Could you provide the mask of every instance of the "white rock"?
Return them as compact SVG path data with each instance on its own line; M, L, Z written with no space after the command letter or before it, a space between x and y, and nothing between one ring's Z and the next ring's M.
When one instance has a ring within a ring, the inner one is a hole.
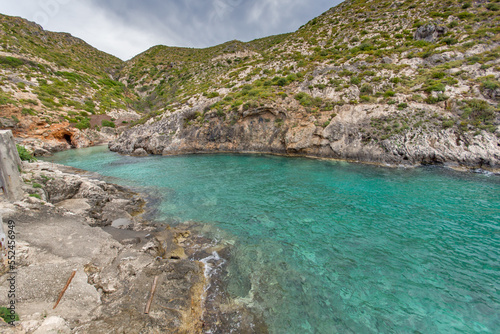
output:
M87 213L91 208L89 204L86 199L69 199L60 202L56 204L56 207L65 209L72 212L73 213L79 215L83 215Z
M71 333L71 330L64 319L60 317L56 316L52 316L52 317L47 318L42 324L33 334L67 334Z

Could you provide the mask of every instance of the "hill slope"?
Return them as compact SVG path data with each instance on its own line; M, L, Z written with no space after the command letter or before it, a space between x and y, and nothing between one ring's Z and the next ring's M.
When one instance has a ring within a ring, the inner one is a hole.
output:
M499 15L497 2L427 1L424 7L420 2L366 1L347 1L309 22L295 33L248 43L230 42L214 48L176 53L171 49L154 48L134 58L121 74L139 94L142 90L154 109L139 122L143 124L126 131L110 148L125 153L142 153L168 154L215 151L249 151L307 155L396 164L441 163L448 162L471 166L498 168L500 163L499 138ZM222 48L230 49L229 53L219 54Z
M4 128L12 128L17 137L31 138L25 143L36 149L37 154L47 153L47 150L53 150L90 145L114 137L102 136L99 132L87 130L93 126L100 125L101 120L111 120L113 116L117 118L137 118L136 113L128 110L138 97L115 79L124 65L120 59L95 49L83 41L68 34L44 31L40 26L20 18L0 15L0 79L1 83L0 98L0 125ZM107 131L111 136L114 131Z

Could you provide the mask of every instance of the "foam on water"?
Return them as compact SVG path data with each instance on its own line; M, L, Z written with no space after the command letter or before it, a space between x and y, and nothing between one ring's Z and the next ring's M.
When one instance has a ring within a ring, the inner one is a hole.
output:
M215 251L211 254L211 255L207 257L200 260L204 265L204 274L206 278L210 278L216 269L225 263L225 260L220 258L219 254ZM209 290L210 285L206 286L205 290Z
M136 158L120 156L100 147L65 152L55 155L53 161L101 173L124 185L145 186L162 195L163 199L159 209L161 218L172 222L188 220L203 222L220 230L222 235L235 241L225 280L228 291L233 298L254 308L264 316L272 333L385 333L390 332L453 333L500 333L500 186L500 177L489 174L463 173L440 168L396 169L321 160L252 155L216 155ZM223 259L215 252L204 259L206 276L212 275Z

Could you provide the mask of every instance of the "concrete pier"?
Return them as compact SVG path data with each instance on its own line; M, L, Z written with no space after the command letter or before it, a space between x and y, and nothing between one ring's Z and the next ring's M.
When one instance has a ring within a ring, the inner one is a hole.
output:
M12 133L10 130L0 130L0 190L1 188L0 196L3 195L7 200L12 202L17 201L23 198L23 192L21 186L20 170L22 166L21 160L18 153Z

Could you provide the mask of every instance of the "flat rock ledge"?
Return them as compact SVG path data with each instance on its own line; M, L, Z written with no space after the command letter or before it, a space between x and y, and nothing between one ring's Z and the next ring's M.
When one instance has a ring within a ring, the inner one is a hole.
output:
M188 224L174 228L146 221L143 217L145 202L141 195L119 186L105 182L82 171L46 162L23 164L24 200L10 204L0 196L0 211L5 225L9 220L15 222L16 242L16 278L15 289L16 311L21 319L12 326L0 321L0 333L184 333L225 332L224 326L216 321L221 318L227 319L229 314L250 314L234 328L236 322L226 321L238 332L255 333L255 316L240 306L233 306L226 300L219 317L216 310L220 308L209 303L207 297L210 278L206 277L203 257L216 251L224 251L225 246L191 233ZM11 275L5 265L0 263L0 306L7 305ZM57 307L52 308L74 269L75 275ZM148 315L145 310L156 277L157 285ZM259 332L268 332L260 321Z

